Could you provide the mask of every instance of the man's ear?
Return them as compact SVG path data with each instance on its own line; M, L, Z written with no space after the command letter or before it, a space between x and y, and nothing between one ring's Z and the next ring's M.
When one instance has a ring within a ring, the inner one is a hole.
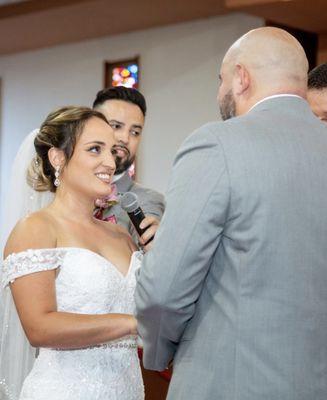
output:
M241 64L237 64L235 67L235 71L234 75L233 84L234 94L239 96L240 95L244 94L248 89L250 85L250 76L248 71L245 67L245 66Z
M53 167L53 168L60 167L61 170L64 167L65 163L65 156L63 150L53 147L51 147L48 152L48 157L50 162Z

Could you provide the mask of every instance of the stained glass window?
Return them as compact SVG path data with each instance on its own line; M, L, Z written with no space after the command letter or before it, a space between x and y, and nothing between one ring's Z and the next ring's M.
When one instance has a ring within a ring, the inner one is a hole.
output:
M105 62L105 71L104 88L119 86L126 86L124 87L139 89L139 78L140 74L139 63L139 59L137 56L136 58L115 62ZM134 181L136 178L136 159L129 169L128 173Z
M126 60L119 62L111 63L107 62L105 67L106 71L105 76L105 86L108 87L123 86L131 88L139 88L139 65L138 58L130 60Z

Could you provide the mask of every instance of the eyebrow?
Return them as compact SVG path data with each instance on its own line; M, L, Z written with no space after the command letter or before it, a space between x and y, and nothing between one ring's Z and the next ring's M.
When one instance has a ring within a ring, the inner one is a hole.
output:
M101 141L91 141L86 143L83 145L95 144L102 145L106 145L106 143Z
M112 122L118 123L119 124L125 126L125 123L122 122L114 119L109 119L109 123ZM132 127L135 128L143 129L143 126L135 124L133 124Z
M122 125L126 125L122 122L114 119L109 119L109 121L107 122L111 123L109 122L114 122Z

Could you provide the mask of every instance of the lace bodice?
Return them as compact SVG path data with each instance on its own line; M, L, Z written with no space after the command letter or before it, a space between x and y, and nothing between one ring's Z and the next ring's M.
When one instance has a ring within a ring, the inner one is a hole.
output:
M14 253L8 256L3 265L3 277L2 282L3 288L18 278L25 275L46 270L57 269L56 288L58 311L77 313L83 313L98 314L111 312L132 314L134 310L134 303L133 296L135 285L135 271L140 265L142 255L140 251L133 253L128 272L125 277L110 261L90 250L82 248L55 248L53 249L44 249L28 250L18 253Z
M92 399L105 400L143 400L143 387L137 354L136 337L125 337L120 339L100 345L78 350L40 349L40 353L30 374L25 381L20 400L63 400L67 399L86 400ZM134 314L134 293L136 282L135 273L141 264L142 252L133 253L127 274L123 275L109 260L86 248L62 248L29 250L8 256L3 265L2 286L6 287L16 279L25 275L48 270L56 270L56 279L55 283L58 311L88 314L119 313Z

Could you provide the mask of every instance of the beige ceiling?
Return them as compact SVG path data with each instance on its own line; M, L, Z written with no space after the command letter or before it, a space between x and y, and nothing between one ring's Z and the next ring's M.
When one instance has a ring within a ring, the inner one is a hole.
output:
M225 11L221 1L213 0L113 0L34 0L9 6L0 7L0 54L10 53L75 41L142 29L216 15Z
M242 11L257 15L275 22L315 32L327 32L327 0L182 0L26 0L0 6L0 54L6 54L98 37L186 21L213 16L233 11Z
M296 28L318 33L327 32L327 0L244 0L226 0L226 5L231 9L248 12L262 17L266 19Z

